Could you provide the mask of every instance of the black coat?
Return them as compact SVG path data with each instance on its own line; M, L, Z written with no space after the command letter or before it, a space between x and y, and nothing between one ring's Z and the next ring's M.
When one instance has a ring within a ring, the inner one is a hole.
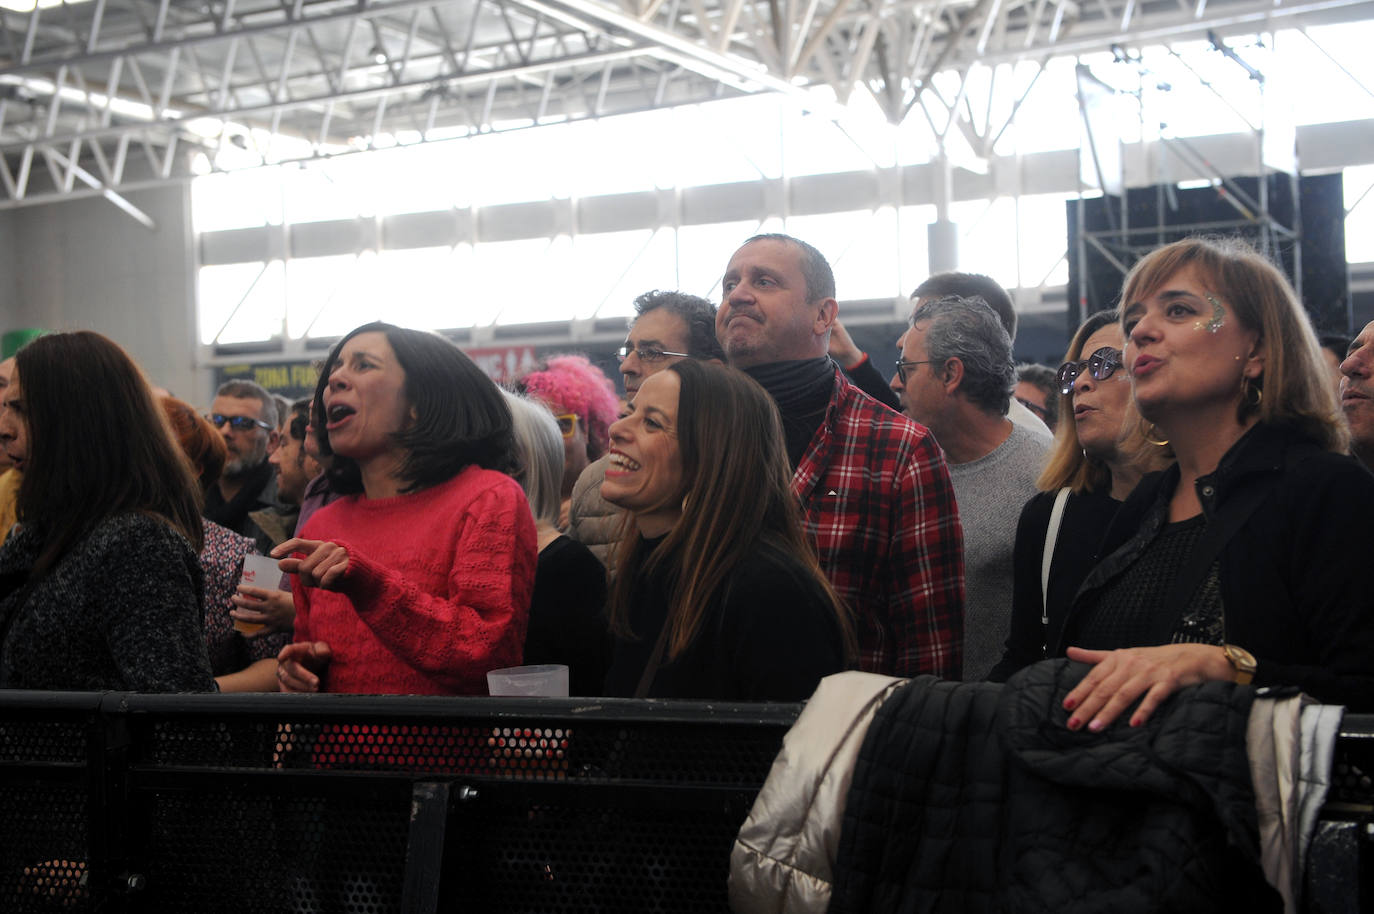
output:
M1010 627L1003 657L987 678L993 681L1004 681L1018 670L1047 657L1047 650L1058 644L1066 617L1081 584L1096 563L1102 537L1121 504L1107 493L1072 493L1067 499L1053 555L1048 588L1048 602L1042 598L1042 561L1049 521L1058 491L1040 492L1026 503L1019 518L1013 559L1014 579ZM1046 603L1047 624L1041 621L1042 605Z
M676 659L664 657L646 697L734 701L805 701L823 677L845 669L843 638L839 623L821 586L797 557L761 541L729 576L720 598L705 613L695 638ZM668 574L641 575L632 588L628 622L635 638L616 638L604 692L605 696L633 697L667 617L672 587ZM642 539L639 545L641 560L663 541Z
M1016 674L1005 686L983 683L954 684L922 676L891 696L877 712L861 750L846 805L829 911L892 914L1010 912L1148 912L1281 911L1282 901L1260 869L1258 827L1246 753L1246 731L1254 690L1216 681L1181 691L1167 700L1143 726L1131 728L1121 719L1100 734L1068 730L1061 700L1088 668L1061 660L1038 663Z
M1343 704L1356 711L1374 710L1374 587L1370 584L1368 566L1374 555L1374 476L1353 458L1324 451L1306 439L1280 429L1258 425L1223 456L1216 471L1196 481L1199 498L1208 521L1227 511L1237 494L1253 487L1268 487L1261 501L1220 552L1218 573L1225 616L1225 639L1250 651L1258 660L1255 685L1294 685L1326 704ZM1076 644L1076 624L1101 593L1141 556L1167 520L1168 503L1181 477L1177 466L1145 477L1125 502L1108 529L1100 552L1105 557L1087 577L1070 611L1053 656ZM1168 642L1178 617L1178 608L1161 610L1153 643ZM1093 644L1099 648L1142 646Z

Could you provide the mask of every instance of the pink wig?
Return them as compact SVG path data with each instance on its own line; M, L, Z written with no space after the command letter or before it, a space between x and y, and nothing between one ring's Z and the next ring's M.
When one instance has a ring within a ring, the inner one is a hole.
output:
M617 418L618 402L613 384L606 375L583 355L568 354L549 357L543 367L524 376L519 383L522 390L544 402L556 413L575 413L586 428L588 460L597 460L609 446L609 425Z

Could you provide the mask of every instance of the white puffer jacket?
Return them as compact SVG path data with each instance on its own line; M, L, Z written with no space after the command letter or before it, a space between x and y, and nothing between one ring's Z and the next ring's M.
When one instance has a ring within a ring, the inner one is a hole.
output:
M908 680L859 672L847 672L824 677L786 737L767 779L739 833L731 855L728 897L734 914L823 914L829 905L832 883L832 867L839 841L845 803L857 757L876 710L894 690Z

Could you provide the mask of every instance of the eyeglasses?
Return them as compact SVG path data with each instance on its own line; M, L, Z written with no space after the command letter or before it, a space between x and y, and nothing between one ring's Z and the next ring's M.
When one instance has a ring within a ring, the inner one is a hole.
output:
M1029 400L1018 396L1014 398L1035 415L1048 424L1049 420L1048 410L1044 407Z
M939 360L909 361L898 359L895 364L896 366L896 372L900 381L904 386L907 382L907 369L924 364L937 364L941 361Z
M632 347L628 345L622 345L615 353L619 361L623 361L632 354L636 354L642 362L657 362L668 356L687 358L691 357L689 353L675 352L648 347Z
M1101 381L1108 379L1117 370L1123 366L1123 354L1121 350L1110 347L1101 347L1090 355L1086 360L1065 362L1059 369L1057 376L1062 394L1067 395L1072 393L1076 381L1086 367L1092 378Z
M555 416L558 426L563 438L570 439L575 435L578 421L578 415L571 413L561 414Z
M272 429L272 425L264 421L245 416L228 416L217 413L206 414L205 418L217 429L226 423L235 431L250 431L255 428Z

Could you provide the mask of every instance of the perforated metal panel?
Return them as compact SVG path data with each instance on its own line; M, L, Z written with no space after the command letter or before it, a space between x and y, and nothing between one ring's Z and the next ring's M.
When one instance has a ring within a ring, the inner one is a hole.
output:
M91 729L94 725L93 703L89 698L84 702L43 702L38 707L0 716L0 778L0 910L7 912L82 911L94 909L88 885L90 799L87 774Z
M447 699L331 696L223 696L45 695L0 692L0 912L146 911L179 914L308 914L461 911L561 914L565 912L724 912L729 848L798 708L665 702ZM1374 718L1349 718L1337 761L1332 801L1349 816L1371 811L1371 755ZM1348 827L1315 856L1330 873L1358 861L1369 839Z
M405 704L375 704L341 720L305 719L288 714L260 719L152 715L131 725L146 750L134 763L135 783L181 779L185 792L156 791L149 834L146 900L160 910L399 911L408 866L440 870L432 884L445 909L489 911L724 911L729 847L796 711L784 708L767 722L706 723L713 713L697 708L697 718L627 714L624 704L592 711L545 703L524 714L491 702L440 705L445 711L406 721L394 712ZM420 780L454 786L428 862L415 847L426 839L411 828L411 790ZM249 848L253 864L227 883L231 857L218 848ZM228 790L197 789L201 776L209 772L236 785Z

